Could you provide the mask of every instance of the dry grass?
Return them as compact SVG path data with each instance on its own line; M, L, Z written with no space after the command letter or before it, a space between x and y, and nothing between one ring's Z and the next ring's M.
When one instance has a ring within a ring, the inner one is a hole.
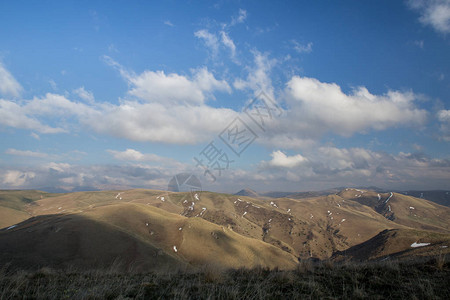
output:
M389 298L434 299L450 299L450 293L450 263L443 257L442 263L436 264L436 260L400 262L327 264L303 261L295 270L289 271L259 267L252 269L243 268L228 270L212 265L206 265L196 270L187 270L163 273L123 273L113 266L105 270L78 271L70 269L64 271L46 268L33 271L13 270L11 265L0 266L0 299L125 299L129 298L138 299L263 299L285 298L289 299L312 298L333 298L356 299L368 298L382 299Z

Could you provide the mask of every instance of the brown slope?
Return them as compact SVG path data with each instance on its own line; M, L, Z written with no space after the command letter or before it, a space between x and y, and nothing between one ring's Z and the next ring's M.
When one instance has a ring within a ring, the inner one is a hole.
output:
M332 195L301 199L265 199L207 192L195 194L187 193L172 193L163 191L143 190L68 193L36 200L27 210L36 215L46 213L63 214L68 212L88 215L102 207L127 203L140 204L149 208L155 207L172 214L181 215L191 220L198 218L213 224L244 237L255 239L274 246L298 258L314 257L327 258L334 252L343 250L366 241L385 229L405 229L409 226L420 229L436 229L425 222L406 223L406 217L399 214L400 222L390 221L383 215L383 211L377 212L378 198L376 193L369 191L362 192L354 189L347 189L336 195ZM392 210L397 211L397 205L401 207L407 204L402 197L395 194L388 202ZM413 203L421 213L430 208L419 199L419 203ZM445 224L442 219L436 219L431 213L429 219ZM380 194L383 203L389 194ZM89 217L98 220L102 218L101 214ZM167 245L168 254L173 245ZM196 240L200 246L203 241ZM439 230L446 229L439 225ZM432 206L434 213L437 207ZM189 247L194 249L197 244Z
M396 193L377 193L372 191L352 189L347 189L340 192L338 195L346 199L356 201L372 208L382 215L396 223L402 225L412 228L446 233L450 233L450 208L443 206L427 200Z
M186 218L148 205L123 203L103 206L81 213L65 215L42 216L31 219L10 230L0 231L0 263L12 261L17 265L34 266L58 266L70 264L83 267L107 265L117 260L138 269L157 269L175 267L185 263L192 265L205 264L213 264L228 267L254 267L258 265L270 267L293 268L296 262L296 258L276 248L257 240L243 237L231 231L198 218Z

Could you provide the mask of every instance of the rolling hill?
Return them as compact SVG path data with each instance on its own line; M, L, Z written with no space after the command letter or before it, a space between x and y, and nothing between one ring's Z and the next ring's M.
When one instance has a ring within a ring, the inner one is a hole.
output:
M379 193L369 190L347 188L333 194L302 198L271 198L224 194L208 192L182 193L140 189L120 191L96 191L53 194L37 191L0 191L0 212L2 229L0 233L0 263L13 262L24 267L54 266L59 267L74 265L79 267L104 266L117 262L128 268L149 269L180 268L208 264L234 268L262 266L286 269L293 268L299 260L313 258L342 260L344 256L351 259L377 259L393 255L399 257L433 255L438 251L447 253L450 240L450 209L426 200L396 193ZM432 244L416 249L410 245L422 242Z

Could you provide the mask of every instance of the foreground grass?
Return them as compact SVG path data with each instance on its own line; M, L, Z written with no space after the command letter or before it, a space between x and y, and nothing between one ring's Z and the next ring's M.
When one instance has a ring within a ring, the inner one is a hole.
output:
M106 270L86 271L58 271L46 268L35 271L12 271L7 265L0 269L0 299L173 299L271 299L280 298L293 299L318 298L325 299L348 298L397 299L401 298L416 299L450 299L450 263L441 259L433 259L423 262L344 263L337 265L330 262L314 263L307 261L300 263L296 270L288 271L270 270L262 268L251 269L225 270L211 266L206 266L195 271L185 271L158 273L146 273L120 272L111 268Z

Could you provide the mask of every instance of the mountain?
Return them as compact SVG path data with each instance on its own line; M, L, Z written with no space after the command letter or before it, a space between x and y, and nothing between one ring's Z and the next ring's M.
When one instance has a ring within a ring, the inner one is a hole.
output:
M256 198L259 197L259 194L253 190L248 188L245 188L234 194L234 195L241 196L245 196L252 197Z
M434 255L438 249L445 254L450 252L448 248L450 239L450 208L423 199L392 192L385 193L371 190L345 188L334 193L297 199L289 197L273 198L205 192L172 192L140 189L115 191L98 191L52 194L39 191L0 191L0 226L4 227L0 232L0 264L10 262L25 267L51 266L58 267L73 265L81 268L91 266L104 266L118 261L125 267L159 270L166 268L182 268L207 264L233 268L261 266L286 269L293 268L299 260L313 258L342 260L343 254L346 259L376 259L390 255L401 257ZM432 243L420 249L412 249L414 243ZM248 188L241 194L254 194Z
M450 207L450 191L442 190L435 190L419 191L415 190L417 191L404 191L400 192L400 193L418 198L425 199L436 203L442 205L449 207Z

